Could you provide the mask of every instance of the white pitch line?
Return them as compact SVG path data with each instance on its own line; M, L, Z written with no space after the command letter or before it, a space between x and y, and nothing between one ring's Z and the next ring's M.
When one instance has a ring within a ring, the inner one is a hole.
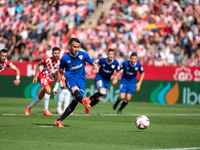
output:
M38 127L50 128L54 126L52 126L40 126Z
M0 114L1 115L10 115L8 116L17 115L25 115L23 114Z
M162 149L137 149L140 150L195 150L200 149L200 147L191 147L187 148L176 148ZM135 150L133 149L126 149L129 150Z
M75 114L71 116L137 116L141 115L152 116L200 116L200 114L120 114L122 115L116 114L91 114L87 115L83 114ZM0 115L5 116L13 116L17 115L15 116L21 116L19 115L24 116L26 115L23 114L0 114ZM29 114L32 115L41 116L44 114ZM53 114L53 116L61 116L58 114Z

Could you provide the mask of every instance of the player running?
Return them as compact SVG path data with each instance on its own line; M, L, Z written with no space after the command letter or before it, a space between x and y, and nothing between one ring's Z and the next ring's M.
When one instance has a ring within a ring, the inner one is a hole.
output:
M69 42L69 47L70 51L61 58L56 84L53 90L55 96L56 92L57 94L59 84L64 70L65 68L65 75L66 79L65 81L68 89L70 90L74 97L71 103L66 109L65 111L59 119L54 122L54 126L55 125L59 127L64 127L62 121L72 112L73 112L78 103L79 102L83 104L87 109L91 109L90 102L89 100L83 98L84 92L85 92L86 82L85 66L86 62L87 62L92 65L93 65L94 69L98 72L99 68L98 64L94 62L94 60L87 53L80 50L80 41L76 38L71 38Z
M56 113L60 114L61 116L63 112L63 110L65 110L68 106L70 101L70 97L71 93L70 92L67 88L65 82L65 78L64 73L63 73L60 83L61 93L59 95L57 106ZM64 108L62 111L61 105L62 107L62 103L64 100ZM70 51L68 50L67 50L63 53L62 57L63 56L68 52ZM73 115L73 112L70 114Z
M51 86L55 78L59 68L60 60L59 55L60 57L60 48L56 47L55 46L52 50L52 57L48 57L43 59L37 64L35 72L35 77L33 78L33 82L34 84L37 83L37 76L39 71L39 67L42 65L44 67L42 71L43 72L40 72L38 79L39 82L42 86L41 91L38 96L39 97L35 98L31 104L27 105L27 108L25 112L25 115L30 115L30 111L33 106L35 106L44 96L44 110L43 114L47 116L52 116L53 114L48 110L49 100L51 92Z
M0 72L1 72L7 67L9 67L16 72L16 79L13 81L15 85L19 85L20 83L20 70L14 65L12 65L14 64L7 59L8 53L8 51L6 49L2 49L0 52Z
M121 100L125 99L121 105L117 112L118 114L122 114L122 110L128 103L131 99L131 98L134 93L135 87L137 92L138 91L139 91L145 74L143 68L139 62L137 61L138 57L137 58L137 53L133 52L130 57L130 61L125 61L122 65L121 69L123 69L123 74L121 79L120 90L120 95L117 100L113 106L114 111L117 107L117 106ZM136 85L136 81L137 71L139 71L141 75L139 82Z
M116 85L116 82L117 84L120 73L120 67L118 61L114 58L115 54L115 52L113 49L109 49L107 53L108 57L106 58L101 58L98 63L100 66L99 72L96 74L95 79L95 83L98 90L95 94L89 97L87 97L91 102L91 107L92 107L101 101L104 96L105 95L110 83L111 77L115 70L116 70L117 73L116 73L115 77L112 82L113 85ZM89 114L89 111L86 107L84 108L85 114ZM87 75L89 77L93 70L93 67Z

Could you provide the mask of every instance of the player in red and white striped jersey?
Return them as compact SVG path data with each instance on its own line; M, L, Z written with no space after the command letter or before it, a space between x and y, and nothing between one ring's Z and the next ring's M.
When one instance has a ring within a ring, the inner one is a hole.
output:
M15 85L19 85L20 83L20 70L14 65L12 65L14 64L7 59L8 53L9 52L5 49L2 49L0 52L0 73L7 67L9 67L16 72L16 79L13 81Z
M51 92L51 86L57 74L59 68L60 60L59 55L60 57L60 48L56 47L55 46L52 50L52 57L49 57L45 58L38 63L36 67L35 76L33 80L34 85L36 82L37 84L37 76L39 71L39 67L42 65L44 67L42 71L43 72L40 72L38 79L39 82L42 86L41 92L39 94L37 98L35 98L31 104L27 105L27 108L25 112L25 115L29 115L30 113L30 109L34 106L44 97L44 110L43 114L47 116L51 116L53 115L48 109L49 100Z

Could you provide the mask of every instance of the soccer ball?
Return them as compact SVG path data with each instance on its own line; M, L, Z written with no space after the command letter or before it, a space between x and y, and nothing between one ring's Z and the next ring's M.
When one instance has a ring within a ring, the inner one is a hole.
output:
M137 117L135 121L136 127L139 129L145 129L149 126L150 122L149 118L147 116L143 115L142 115L138 117Z

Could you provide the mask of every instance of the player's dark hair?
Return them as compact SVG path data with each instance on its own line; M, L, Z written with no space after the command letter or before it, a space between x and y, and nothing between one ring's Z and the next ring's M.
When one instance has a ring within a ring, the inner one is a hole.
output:
M60 48L58 47L54 47L52 50L53 52L57 50L61 51L60 50Z
M72 43L72 42L81 43L79 39L75 38L71 38L69 41L69 45L73 44Z
M108 53L111 52L115 52L114 49L108 49Z
M3 51L3 53L8 53L8 50L4 49L3 49L1 50L0 51L0 55Z
M134 52L130 55L130 57L135 56L137 56L137 54L138 53Z

